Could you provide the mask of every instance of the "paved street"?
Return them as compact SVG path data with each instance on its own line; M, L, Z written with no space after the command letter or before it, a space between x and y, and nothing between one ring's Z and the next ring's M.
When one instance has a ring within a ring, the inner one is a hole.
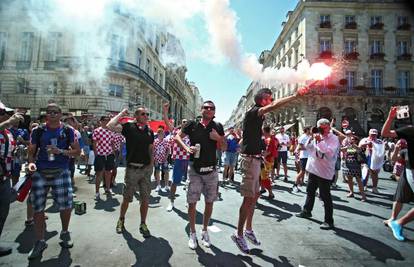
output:
M167 194L152 193L148 222L153 237L145 240L138 231L139 221L139 208L136 200L130 205L126 219L126 231L122 234L115 234L115 226L119 213L122 186L118 183L115 196L98 202L94 202L94 186L88 182L84 176L77 175L77 199L87 202L87 213L83 215L73 215L70 226L75 245L71 250L61 249L58 243L60 227L59 215L51 200L48 200L47 240L49 247L44 251L42 259L28 263L27 256L33 244L33 229L24 227L26 204L13 202L1 241L13 247L13 254L0 258L0 266L174 266L358 266L414 266L414 226L412 222L405 230L405 234L411 241L399 242L394 239L389 229L383 226L382 221L389 216L391 205L390 200L396 186L395 182L389 179L389 173L381 173L379 187L380 195L369 195L368 202L364 203L356 199L348 199L345 183L339 182L339 189L332 192L334 197L334 215L336 231L323 231L318 228L323 218L322 202L316 201L312 220L296 218L295 213L300 211L305 199L305 193L294 194L289 191L295 172L289 171L290 183L279 182L274 186L275 200L269 200L265 198L260 199L256 210L254 228L262 243L261 247L252 247L251 255L243 255L231 241L230 236L235 229L241 198L237 191L238 185L221 188L223 200L215 203L210 229L211 248L200 247L193 251L187 247L189 229L185 204L185 193L182 186L177 189L178 196L175 210L170 213L165 212L168 202ZM201 229L203 204L198 206L197 223L197 230ZM125 169L120 168L117 181L122 182ZM403 211L407 211L411 206L406 206ZM240 182L240 174L235 179Z

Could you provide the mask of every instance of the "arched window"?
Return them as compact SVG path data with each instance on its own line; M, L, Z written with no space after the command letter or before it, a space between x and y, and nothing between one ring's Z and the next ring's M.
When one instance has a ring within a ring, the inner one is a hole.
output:
M331 120L332 116L332 111L327 107L321 107L318 111L317 116L317 120L322 119L320 118L325 118L329 120Z

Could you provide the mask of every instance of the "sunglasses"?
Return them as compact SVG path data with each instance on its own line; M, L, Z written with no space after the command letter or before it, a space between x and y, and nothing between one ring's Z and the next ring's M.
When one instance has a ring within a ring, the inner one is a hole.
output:
M209 106L203 106L203 109L213 111L215 111L215 107Z
M54 110L48 110L47 109L46 114L51 115L55 115L60 114L60 111Z
M139 114L142 116L148 116L151 114L149 113L143 112Z

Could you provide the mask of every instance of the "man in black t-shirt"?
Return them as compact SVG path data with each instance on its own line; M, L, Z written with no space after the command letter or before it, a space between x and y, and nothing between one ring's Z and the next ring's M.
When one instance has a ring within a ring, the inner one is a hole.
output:
M191 154L188 174L190 182L187 191L188 213L190 228L190 238L188 244L191 249L196 249L197 245L197 240L195 226L196 204L203 192L205 199L205 206L203 224L203 228L201 232L201 237L203 246L210 247L210 241L207 228L213 209L213 202L217 199L218 175L216 168L216 146L225 146L224 139L224 132L223 127L220 123L216 123L213 119L215 114L215 104L211 101L204 101L201 112L202 116L201 121L188 121L175 137L176 142L184 149ZM185 135L189 136L191 147L187 146L183 141Z
M256 203L259 196L260 185L261 153L261 149L262 127L264 119L264 115L297 98L298 96L304 94L300 90L294 95L273 101L271 89L263 88L258 91L254 98L255 104L251 109L247 111L243 123L243 135L241 145L241 158L240 168L242 172L242 182L240 186L240 192L243 197L243 201L239 211L239 218L237 231L231 237L239 249L244 253L249 253L249 249L244 237L246 237L249 241L255 245L261 245L252 229L252 224L254 209Z
M393 207L390 219L384 221L384 224L390 227L395 238L400 241L404 241L406 239L403 235L403 226L409 222L414 220L414 208L411 208L404 216L397 220L397 216L401 210L404 203L414 202L414 129L413 125L400 128L396 130L391 130L391 125L397 114L397 107L391 107L388 117L382 129L381 135L385 138L387 137L396 138L404 138L407 142L408 158L408 162L406 162L405 170L403 174L399 179L394 199Z
M107 126L110 129L114 129L117 124L121 122L122 128L122 133L126 140L126 147L127 153L126 158L127 164L125 176L125 186L123 196L123 200L120 211L120 216L116 228L116 233L122 233L124 226L125 215L130 202L132 202L134 193L138 190L139 192L141 208L140 206L141 223L139 229L145 239L151 236L146 224L146 218L148 210L149 199L151 191L151 178L153 167L153 147L154 135L147 125L149 114L145 108L141 107L135 111L135 120L119 120L128 114L127 108L110 120Z

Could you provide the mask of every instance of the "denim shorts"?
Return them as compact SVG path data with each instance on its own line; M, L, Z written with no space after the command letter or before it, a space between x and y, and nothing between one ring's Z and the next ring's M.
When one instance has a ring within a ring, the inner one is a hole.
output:
M225 165L234 167L236 164L236 152L226 152L228 151L225 152L224 165Z
M46 202L47 193L50 187L52 188L52 194L56 203L58 204L60 210L72 209L73 195L73 188L72 188L70 172L68 169L63 169L57 176L52 179L47 179L38 171L33 174L32 179L32 186L30 196L32 205L33 205L34 212L40 212L44 211Z
M181 182L184 176L186 175L189 161L187 160L176 159L174 163L173 173L172 178L173 182L175 185L179 185Z
M159 171L163 170L164 171L168 170L168 162L163 163L159 163L155 162L154 165L155 171Z

